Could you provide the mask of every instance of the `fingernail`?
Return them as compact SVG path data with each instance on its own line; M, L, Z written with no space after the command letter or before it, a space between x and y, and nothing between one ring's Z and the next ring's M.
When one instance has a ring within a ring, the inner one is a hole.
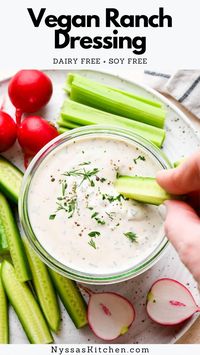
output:
M167 212L167 208L164 204L160 204L162 205L159 205L158 210L160 215L163 220L165 220Z

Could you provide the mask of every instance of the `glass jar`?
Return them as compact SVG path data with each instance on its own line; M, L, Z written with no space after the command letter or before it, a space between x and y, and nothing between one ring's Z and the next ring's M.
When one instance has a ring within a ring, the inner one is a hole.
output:
M30 221L28 209L28 204L29 188L35 173L42 163L50 154L54 153L68 142L81 138L90 138L109 137L113 139L124 139L128 142L137 146L145 152L160 165L160 169L166 169L171 167L171 166L168 160L161 150L148 141L130 131L110 126L97 126L95 125L78 128L65 133L57 137L44 147L34 158L27 169L23 179L19 202L19 212L20 220L24 234L28 239L35 251L45 264L54 270L63 275L74 280L84 282L90 284L111 284L130 279L142 273L151 267L160 258L168 243L168 241L165 234L159 243L152 252L135 266L121 272L106 274L102 274L86 273L78 271L67 266L57 260L45 250L37 238L32 228Z

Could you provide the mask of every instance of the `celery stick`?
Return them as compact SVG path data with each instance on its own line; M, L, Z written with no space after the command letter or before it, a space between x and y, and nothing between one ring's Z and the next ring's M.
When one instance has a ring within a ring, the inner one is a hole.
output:
M63 127L68 128L70 129L79 127L80 125L76 123L70 122L66 120L64 124L63 123L62 119L61 119L57 121L57 124L60 126L65 126Z
M63 105L61 113L61 117L58 124L65 127L65 122L69 121L81 125L85 125L102 124L120 127L131 130L134 133L139 135L152 142L159 147L161 147L165 137L165 130L155 127L139 122L105 112L74 102L70 100L66 100ZM66 122L66 127L68 124Z
M119 92L114 91L111 89L91 81L92 82L86 82L80 77L72 79L71 86L70 98L75 101L104 111L118 115L155 126L162 128L164 125L165 115L165 111L161 108L156 107L135 99L127 96Z
M59 134L62 134L68 131L69 131L69 129L61 126L59 126L58 130Z
M154 106L154 107L163 108L162 104L160 102L154 101L151 100L146 98L142 97L136 95L131 92L128 92L117 88L113 88L109 86L106 87L114 91L122 94L131 98L133 98L142 102L146 103L146 104Z
M119 93L143 102L150 105L161 108L163 107L161 103L157 101L136 95L134 93L122 90L122 89L115 88L108 85L103 85L102 83L98 85L100 85ZM82 81L83 79L86 83L89 82L94 82L94 81L85 77L83 77L77 74L68 74L68 76L69 86L67 81L65 91L70 94L71 88L71 86L70 88L71 83L75 77L81 78Z
M163 203L164 201L172 198L172 196L159 186L155 178L148 177L130 176L120 176L115 183L115 187L117 192L128 198L141 202L148 204L159 205Z

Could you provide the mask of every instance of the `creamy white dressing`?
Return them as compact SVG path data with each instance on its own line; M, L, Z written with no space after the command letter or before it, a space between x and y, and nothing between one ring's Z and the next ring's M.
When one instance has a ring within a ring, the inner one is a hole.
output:
M160 165L155 158L144 150L124 139L104 136L93 138L78 138L73 141L67 142L45 158L35 173L30 186L28 200L28 210L31 226L37 238L46 251L58 261L77 271L92 274L108 274L121 272L135 266L151 254L162 240L163 236L163 222L157 207L138 203L132 200L127 200L118 194L114 186L117 172L123 175L155 176L156 172L160 169Z

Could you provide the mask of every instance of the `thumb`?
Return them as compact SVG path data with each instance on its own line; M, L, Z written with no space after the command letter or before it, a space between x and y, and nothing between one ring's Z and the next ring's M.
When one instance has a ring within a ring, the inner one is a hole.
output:
M200 261L199 257L200 253L200 220L193 208L184 202L180 201L166 201L165 204L167 208L167 217L165 223L165 230L168 237L171 242L174 246L183 262L188 268L199 283L200 279Z
M157 175L157 181L161 187L162 187L168 192L174 194L186 194L190 192L200 190L200 152L197 152L190 157L186 160L178 167L174 169L164 170L160 171Z

